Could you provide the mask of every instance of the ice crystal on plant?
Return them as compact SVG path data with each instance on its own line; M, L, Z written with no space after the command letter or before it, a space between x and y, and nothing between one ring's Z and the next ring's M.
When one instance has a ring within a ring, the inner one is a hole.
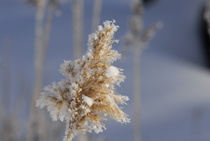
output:
M82 95L82 98L85 103L89 106L92 106L93 102L93 99L90 98L84 95Z
M113 66L111 66L107 68L105 75L108 77L114 77L119 75L119 69Z
M124 123L129 122L128 116L118 107L118 104L126 104L128 97L117 94L115 91L114 85L118 84L124 80L125 76L122 75L122 69L113 66L110 64L121 56L117 51L112 49L112 43L117 42L113 38L114 33L118 30L118 26L114 25L115 21L105 21L103 26L99 26L97 31L89 36L88 49L84 56L80 59L72 61L65 61L60 67L60 72L66 77L59 82L55 83L44 88L44 90L37 101L37 105L41 108L46 106L53 120L57 120L66 121L66 130L65 134L64 141L71 141L73 138L80 130L85 131L95 131L96 133L101 132L105 129L105 125L101 122L109 116L119 122Z

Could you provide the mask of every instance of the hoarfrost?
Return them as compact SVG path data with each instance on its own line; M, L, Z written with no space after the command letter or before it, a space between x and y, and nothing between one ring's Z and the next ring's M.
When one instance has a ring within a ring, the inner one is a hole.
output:
M105 75L108 77L114 77L119 75L119 73L120 73L118 68L113 66L111 66L107 68Z
M94 100L84 95L82 95L82 98L84 102L88 104L89 107L90 105L90 108L93 104Z
M113 38L114 33L120 27L114 25L115 21L105 21L103 26L99 26L97 31L89 36L88 43L88 49L84 56L78 60L70 61L66 61L61 65L59 71L66 77L59 82L55 82L48 86L44 88L36 104L41 108L46 106L53 120L57 120L66 121L66 130L65 134L64 141L71 141L76 134L77 134L79 130L86 131L95 131L96 133L101 132L106 129L102 121L106 120L106 115L108 115L117 121L122 122L126 122L130 120L125 113L121 109L117 104L127 104L124 102L128 99L124 96L114 94L116 93L113 85L118 85L126 78L122 73L122 69L113 66L110 64L121 57L118 51L112 49L112 43L117 42Z

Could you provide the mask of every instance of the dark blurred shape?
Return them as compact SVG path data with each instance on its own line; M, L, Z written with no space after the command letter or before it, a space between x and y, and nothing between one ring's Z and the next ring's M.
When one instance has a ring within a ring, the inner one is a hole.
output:
M143 3L146 5L148 5L158 1L159 0L143 0Z
M208 27L210 23L209 24L206 18L204 18L205 13L209 11L208 10L210 10L210 9L208 9L207 4L207 3L203 6L201 14L200 30L202 45L203 50L205 59L207 63L207 67L210 68L210 34L208 32L208 28L210 27Z

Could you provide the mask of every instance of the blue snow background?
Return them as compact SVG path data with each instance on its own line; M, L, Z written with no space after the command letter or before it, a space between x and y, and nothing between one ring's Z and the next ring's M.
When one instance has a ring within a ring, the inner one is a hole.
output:
M145 50L140 58L141 60L141 104L142 108L141 117L142 141L210 141L210 72L207 66L207 61L204 54L202 41L199 31L202 18L202 9L204 5L208 0L155 0L146 6L144 15L145 25L147 27L160 20L164 25L162 29L158 31ZM25 78L30 90L24 99L26 104L31 105L26 101L30 101L30 96L32 92L34 77L34 45L35 7L24 3L20 0L0 0L0 61L1 65L0 74L0 88L3 89L3 74L5 68L9 69L10 79L10 86L11 102L9 110L13 110L15 101L17 98L16 94L19 89L19 85L21 78ZM54 81L58 81L64 77L58 72L59 66L65 60L73 59L73 51L72 30L73 32L72 19L71 4L68 3L61 6L62 15L58 17L54 16L50 42L46 57L44 77L44 85L47 85ZM127 106L124 106L124 111L129 114L131 120L131 124L122 125L113 121L107 121L107 130L97 136L105 136L110 141L133 141L133 135L133 97L132 52L125 57L115 63L116 66L124 69L124 73L127 78L121 85L121 87L117 88L119 93L129 96L130 100ZM115 19L120 28L116 34L115 38L120 40L120 44L113 44L114 48L120 51L124 46L122 38L128 31L128 19L132 16L131 5L132 0L103 0L101 19L101 25L104 20L110 20ZM85 18L84 51L85 53L88 35L91 33L91 28L93 0L86 0L85 5ZM0 96L3 95L1 90Z

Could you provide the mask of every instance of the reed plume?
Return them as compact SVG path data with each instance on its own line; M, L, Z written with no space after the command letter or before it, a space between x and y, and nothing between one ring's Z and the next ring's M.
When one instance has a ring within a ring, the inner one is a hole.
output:
M113 36L119 27L114 24L116 21L105 21L103 26L99 26L97 31L89 36L88 49L84 56L80 59L72 61L66 61L61 65L60 72L66 77L59 82L55 83L44 88L44 90L37 101L37 105L41 108L46 106L53 120L57 120L66 121L66 132L63 141L71 141L76 134L80 131L86 131L90 132L95 131L96 133L101 132L105 129L105 124L104 126L103 121L110 117L121 123L125 123L129 122L129 118L121 109L117 104L125 104L129 97L118 94L115 90L115 85L119 85L123 81L125 77L122 73L123 70L111 65L114 61L120 58L120 54L115 50L112 49L112 43L119 41L113 39Z

